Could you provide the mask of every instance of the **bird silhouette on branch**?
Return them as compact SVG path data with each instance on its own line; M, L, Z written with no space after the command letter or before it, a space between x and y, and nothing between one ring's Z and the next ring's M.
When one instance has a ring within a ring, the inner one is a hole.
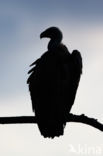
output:
M67 122L78 122L90 125L102 131L103 131L103 124L99 123L98 120L91 118L88 117L83 114L81 115L75 115L71 113L70 112L74 103L82 72L82 58L80 52L77 50L73 50L72 54L68 50L68 49L62 42L63 35L59 28L55 27L50 27L44 31L40 34L40 38L50 38L49 44L48 45L48 49L41 57L31 64L32 68L28 73L30 74L28 79L27 81L29 88L32 104L32 108L34 113L35 111L35 116L31 116L9 117L1 117L0 119L0 123L3 124L29 123L37 123L39 129L41 134L45 137L53 138L57 136L59 137L60 136L64 134L64 129L66 125Z

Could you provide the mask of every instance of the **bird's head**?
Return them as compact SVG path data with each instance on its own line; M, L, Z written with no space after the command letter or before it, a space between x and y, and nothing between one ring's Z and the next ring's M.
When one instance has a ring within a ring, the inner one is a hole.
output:
M40 34L40 38L50 38L51 39L48 45L48 49L50 50L56 48L61 42L63 37L62 33L59 28L55 27L51 27L45 30L45 31Z

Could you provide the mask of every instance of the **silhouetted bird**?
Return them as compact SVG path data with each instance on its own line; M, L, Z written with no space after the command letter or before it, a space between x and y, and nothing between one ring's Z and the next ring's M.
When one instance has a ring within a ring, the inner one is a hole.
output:
M69 115L69 113L73 105L76 93L82 71L82 59L80 53L76 50L73 51L71 55L67 48L67 47L61 43L62 39L62 32L56 27L50 27L42 33L41 32L40 38L46 37L51 39L48 45L48 51L46 52L38 59L33 63L30 65L36 65L27 73L31 74L28 79L27 83L29 84L29 88L31 97L33 110L37 119L37 123L41 133L44 137L49 137L53 138L57 136L63 135L65 124L66 126L66 121Z

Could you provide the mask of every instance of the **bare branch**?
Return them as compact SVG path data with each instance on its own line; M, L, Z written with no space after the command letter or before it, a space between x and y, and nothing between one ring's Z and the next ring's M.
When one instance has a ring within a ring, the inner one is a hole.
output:
M36 122L36 117L34 116L16 116L14 117L0 117L0 124L27 124L36 123L37 121Z
M90 118L88 117L83 114L81 115L75 115L70 113L68 117L67 122L77 122L86 124L98 129L99 130L103 131L103 124L97 121L99 120L92 118ZM33 124L37 123L36 117L34 116L17 116L15 117L0 117L0 124Z
M86 124L93 127L98 129L99 130L103 131L103 124L97 121L99 120L92 118L88 117L83 114L79 115L75 115L70 113L69 116L69 117L67 121L68 122L77 122L81 123Z

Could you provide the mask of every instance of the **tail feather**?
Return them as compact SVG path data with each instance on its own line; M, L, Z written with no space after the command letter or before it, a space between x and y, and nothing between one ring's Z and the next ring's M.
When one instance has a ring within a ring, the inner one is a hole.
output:
M64 134L64 128L66 124L67 123L45 123L41 122L43 123L38 123L39 131L40 129L41 135L43 135L46 139L46 137L53 138L56 136L59 137L59 136Z

